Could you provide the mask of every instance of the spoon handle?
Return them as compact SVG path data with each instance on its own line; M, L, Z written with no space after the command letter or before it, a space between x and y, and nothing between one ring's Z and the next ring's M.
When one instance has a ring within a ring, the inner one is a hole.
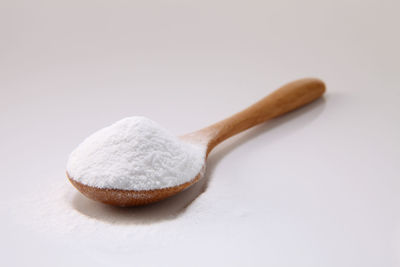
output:
M319 98L325 91L325 85L321 80L312 78L307 78L303 79L297 80L283 86L246 109L228 118L199 131L208 137L208 147L207 154L217 145L228 138L243 131L268 120L284 114L295 109L305 105Z

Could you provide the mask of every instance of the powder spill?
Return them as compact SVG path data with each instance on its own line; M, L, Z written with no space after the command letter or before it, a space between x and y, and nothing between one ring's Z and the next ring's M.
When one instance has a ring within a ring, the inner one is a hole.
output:
M67 173L75 180L86 185L98 188L103 188L133 190L150 190L171 187L182 184L191 180L201 171L204 163L206 147L183 141L148 118L135 116L123 119L111 125L96 132L87 138L71 153L67 165Z

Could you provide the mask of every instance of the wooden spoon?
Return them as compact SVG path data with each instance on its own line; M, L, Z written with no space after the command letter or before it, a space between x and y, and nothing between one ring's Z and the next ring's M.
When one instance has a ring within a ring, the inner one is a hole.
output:
M130 206L143 205L159 201L176 194L189 187L202 178L205 172L206 160L209 154L214 147L223 141L232 136L256 125L305 105L317 99L322 96L325 90L325 85L321 80L309 78L294 81L283 86L272 93L246 109L226 119L195 132L182 136L183 141L197 142L207 147L206 154L203 167L200 173L188 182L173 187L151 190L131 190L109 189L98 188L89 186L76 181L67 174L68 179L78 190L86 196L94 200L113 205L120 206Z

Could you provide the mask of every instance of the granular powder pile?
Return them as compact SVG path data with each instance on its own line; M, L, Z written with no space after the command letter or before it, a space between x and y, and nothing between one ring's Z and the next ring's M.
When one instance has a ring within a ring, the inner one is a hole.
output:
M128 117L96 132L87 138L71 153L67 165L67 171L70 177L83 184L98 188L120 189L127 190L148 190L172 187L192 180L203 168L206 147L182 141L150 119L143 117Z

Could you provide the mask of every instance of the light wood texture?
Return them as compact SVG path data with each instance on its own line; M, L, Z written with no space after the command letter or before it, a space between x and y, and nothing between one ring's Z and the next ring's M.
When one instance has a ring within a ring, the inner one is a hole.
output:
M198 134L208 137L208 153L218 144L230 137L254 126L273 118L284 114L309 103L321 97L325 91L325 85L321 80L312 78L307 78L303 79L297 80L283 86L246 109L226 119L212 125L199 131Z
M203 176L206 164L206 159L211 150L217 145L230 137L254 126L303 106L321 97L325 91L325 85L320 79L307 78L294 81L283 86L272 93L246 109L226 119L188 135L192 141L197 140L202 144L206 144L207 148L207 155L201 172L195 177L186 183L173 187L151 190L144 190L138 191L132 190L106 189L91 187L76 181L67 174L68 179L79 191L89 198L108 204L119 206L133 206L149 204L166 198L181 192L195 183Z

